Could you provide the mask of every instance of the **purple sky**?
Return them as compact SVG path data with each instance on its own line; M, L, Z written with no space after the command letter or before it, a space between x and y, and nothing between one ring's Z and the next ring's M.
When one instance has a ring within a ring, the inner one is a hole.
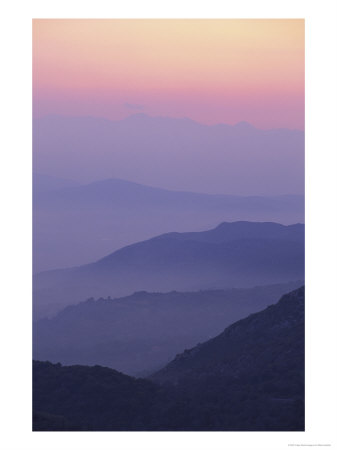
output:
M123 120L117 121L92 117L48 116L34 121L34 168L35 172L76 180L83 183L108 178L118 178L162 188L217 194L252 195L269 195L304 194L304 132L297 130L278 129L270 130L259 130L246 123L240 123L234 126L224 125L207 126L188 119L179 119L160 117L151 117L142 113L137 113Z

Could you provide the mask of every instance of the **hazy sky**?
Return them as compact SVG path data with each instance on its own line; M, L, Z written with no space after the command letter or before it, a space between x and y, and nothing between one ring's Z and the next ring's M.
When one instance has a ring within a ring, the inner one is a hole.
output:
M35 19L33 23L33 53L34 115L39 117L47 114L88 115L119 119L140 111L148 114L178 117L188 117L203 123L212 124L220 122L234 124L240 121L247 121L260 128L276 128L283 127L304 129L304 20L272 19L253 20L213 19L202 20L134 19Z

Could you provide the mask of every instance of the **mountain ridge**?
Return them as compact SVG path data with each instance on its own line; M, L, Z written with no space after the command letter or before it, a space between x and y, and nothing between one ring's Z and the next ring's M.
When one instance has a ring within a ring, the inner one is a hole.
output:
M185 357L176 358L164 369L145 379L135 379L115 370L99 366L64 366L47 362L33 361L33 430L38 431L58 430L99 431L305 431L304 412L304 288L302 287L283 296L276 304L233 324L217 337L186 352ZM209 365L199 364L199 369L182 373L176 365L187 364L187 369L191 368L191 361L200 359L200 354L206 354ZM216 351L209 352L216 342Z
M39 184L35 183L33 202L34 238L34 272L63 267L79 266L97 259L106 252L107 245L113 251L136 242L141 241L166 232L175 231L179 232L204 230L224 221L251 220L279 222L285 224L304 221L304 204L302 196L288 196L270 197L217 195L168 190L117 179L109 179L74 187L64 187L60 189L36 189Z
M198 290L215 285L222 288L237 287L251 287L255 285L281 283L304 278L304 224L291 227L270 223L233 222L226 225L225 229L217 228L212 230L198 233L187 233L160 236L128 246L109 254L95 262L74 268L38 273L34 278L34 308L57 308L94 296L123 296L142 290L166 292L172 290Z
M166 293L146 292L136 292L128 297L100 299L89 299L76 305L70 305L58 313L55 317L34 322L33 339L33 351L34 359L71 364L105 365L131 375L147 373L165 365L179 352L188 347L216 335L222 331L224 327L235 321L278 301L281 295L298 286L303 282L299 281L282 285L262 286L247 289L207 290L196 292L180 292L174 291Z
M236 195L291 194L304 194L304 169L303 165L304 143L304 131L282 129L262 130L230 126L212 126L202 125L182 119L168 119L145 116L115 121L95 118L67 117L54 117L35 120L33 128L34 144L34 169L39 172L77 179L82 182L89 179L102 179L115 176L169 189L213 193L228 193ZM143 162L151 160L151 167Z
M124 122L129 120L133 120L142 119L149 120L153 119L158 120L169 120L173 122L187 122L199 125L199 126L211 128L213 127L222 126L232 128L239 126L248 126L260 131L270 131L285 130L299 132L303 133L304 131L298 128L275 127L269 128L260 128L247 121L244 120L231 124L223 122L218 122L213 124L209 124L197 121L188 117L180 117L156 115L152 116L146 113L140 112L130 114L120 119L110 119L106 117L102 116L86 115L75 115L53 114L48 114L35 118L36 121L41 121L51 119L75 119L99 120L104 121L108 123L116 123Z
M294 329L297 334L297 327L300 327L300 346L304 346L304 286L283 295L279 301L263 310L252 314L226 327L224 331L214 338L185 351L177 356L173 361L150 378L159 382L170 381L176 383L185 378L198 378L217 374L226 376L239 377L242 370L246 372L251 365L262 364L264 351L268 351L268 346L265 342L271 339L283 339L288 352L292 352L296 346L291 348L287 342L287 337ZM304 371L304 351L301 357ZM259 347L258 352L250 350ZM277 361L277 355L274 355L275 361ZM244 351L245 359L241 356ZM297 360L297 364L302 362Z

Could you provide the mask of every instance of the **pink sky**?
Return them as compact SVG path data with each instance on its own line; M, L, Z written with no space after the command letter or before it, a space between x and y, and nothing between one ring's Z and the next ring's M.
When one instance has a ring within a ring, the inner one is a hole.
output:
M139 111L152 115L187 117L203 123L213 124L221 122L232 124L242 121L247 121L260 128L274 128L283 127L304 129L304 20L275 19L247 20L227 19L181 20L155 19L35 19L33 23L33 88L35 117L50 114L75 115L88 115L119 119Z

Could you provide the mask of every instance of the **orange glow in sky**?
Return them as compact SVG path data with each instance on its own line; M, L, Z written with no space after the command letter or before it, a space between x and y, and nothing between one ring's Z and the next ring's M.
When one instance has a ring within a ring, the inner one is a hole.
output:
M34 112L38 117L46 114L89 115L119 119L140 111L148 114L190 118L205 123L234 123L245 120L260 128L283 127L304 129L304 20L278 19L178 19L35 19L33 23L33 78Z

